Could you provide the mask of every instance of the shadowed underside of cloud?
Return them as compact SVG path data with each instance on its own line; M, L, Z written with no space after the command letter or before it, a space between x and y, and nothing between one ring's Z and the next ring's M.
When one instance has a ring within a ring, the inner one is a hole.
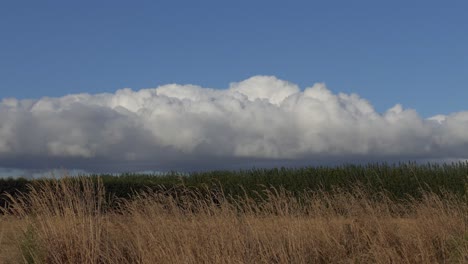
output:
M303 165L316 162L323 163L363 161L428 160L467 159L468 152L468 112L461 112L424 119L411 109L405 109L398 104L383 113L377 113L369 102L355 94L334 94L320 83L301 90L297 85L269 76L257 76L231 85L225 90L203 88L198 86L170 84L151 89L138 90L123 89L111 94L74 94L58 98L44 98L32 100L3 99L0 104L0 166L21 168L66 167L95 170L192 169L228 168L275 165Z

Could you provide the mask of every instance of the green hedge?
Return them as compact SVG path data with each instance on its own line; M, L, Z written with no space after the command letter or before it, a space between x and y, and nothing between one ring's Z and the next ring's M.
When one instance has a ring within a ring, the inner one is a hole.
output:
M267 186L282 187L295 193L300 192L306 189L313 190L330 190L335 187L347 189L352 187L359 183L370 192L385 191L395 198L404 198L409 195L416 198L420 196L422 190L430 190L437 193L443 190L460 195L466 195L468 182L468 162L447 164L428 164L420 165L412 163L391 164L346 165L335 167L317 167L258 169L235 171L215 171L191 173L187 175L175 173L168 173L164 175L141 175L128 173L119 176L107 175L93 175L89 177L101 177L108 194L126 198L137 192L148 188L153 189L163 188L168 189L175 189L184 187L195 188L222 188L226 194L235 196L260 192ZM27 185L42 180L8 179L0 179L0 193L8 192L13 193L18 191L27 192ZM4 206L4 201L0 201L0 205Z

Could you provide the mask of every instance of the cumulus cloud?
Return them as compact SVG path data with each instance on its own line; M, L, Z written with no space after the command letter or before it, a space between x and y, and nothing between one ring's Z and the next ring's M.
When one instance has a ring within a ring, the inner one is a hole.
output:
M231 84L228 89L211 89L193 85L168 84L152 89L138 90L122 89L110 94L73 94L58 98L46 97L34 100L3 99L0 104L0 166L13 166L23 168L67 166L97 170L101 168L123 170L195 168L225 168L235 166L259 166L263 164L290 165L315 161L350 162L354 160L430 160L468 159L468 112L461 112L424 119L414 110L404 108L398 104L383 113L378 113L368 101L355 94L333 93L323 84L319 83L301 90L297 85L271 76L255 76L246 80Z

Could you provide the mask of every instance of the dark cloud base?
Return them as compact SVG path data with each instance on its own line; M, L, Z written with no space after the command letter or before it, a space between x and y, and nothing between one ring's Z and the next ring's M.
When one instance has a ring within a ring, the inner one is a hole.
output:
M224 90L210 89L192 85L165 85L157 88L134 91L127 89L119 90L112 94L74 94L58 98L44 98L27 100L3 99L0 103L0 167L34 170L47 170L59 168L84 170L91 172L117 172L151 170L166 171L170 170L185 171L236 169L247 169L255 167L289 167L345 164L350 163L426 161L445 162L468 159L468 111L422 119L415 110L405 109L398 104L383 113L377 113L368 101L354 94L331 93L323 83L301 89L295 84L269 76L256 76L234 84Z

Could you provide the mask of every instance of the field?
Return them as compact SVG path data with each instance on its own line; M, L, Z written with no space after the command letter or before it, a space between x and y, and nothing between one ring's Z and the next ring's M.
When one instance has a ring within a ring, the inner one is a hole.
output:
M182 175L175 173L163 176L125 175L117 177L107 175L29 181L23 180L3 180L0 184L9 194L3 196L2 213L0 217L0 263L468 263L468 166L465 162L447 165L385 164L358 166L255 170L232 172L210 172Z

